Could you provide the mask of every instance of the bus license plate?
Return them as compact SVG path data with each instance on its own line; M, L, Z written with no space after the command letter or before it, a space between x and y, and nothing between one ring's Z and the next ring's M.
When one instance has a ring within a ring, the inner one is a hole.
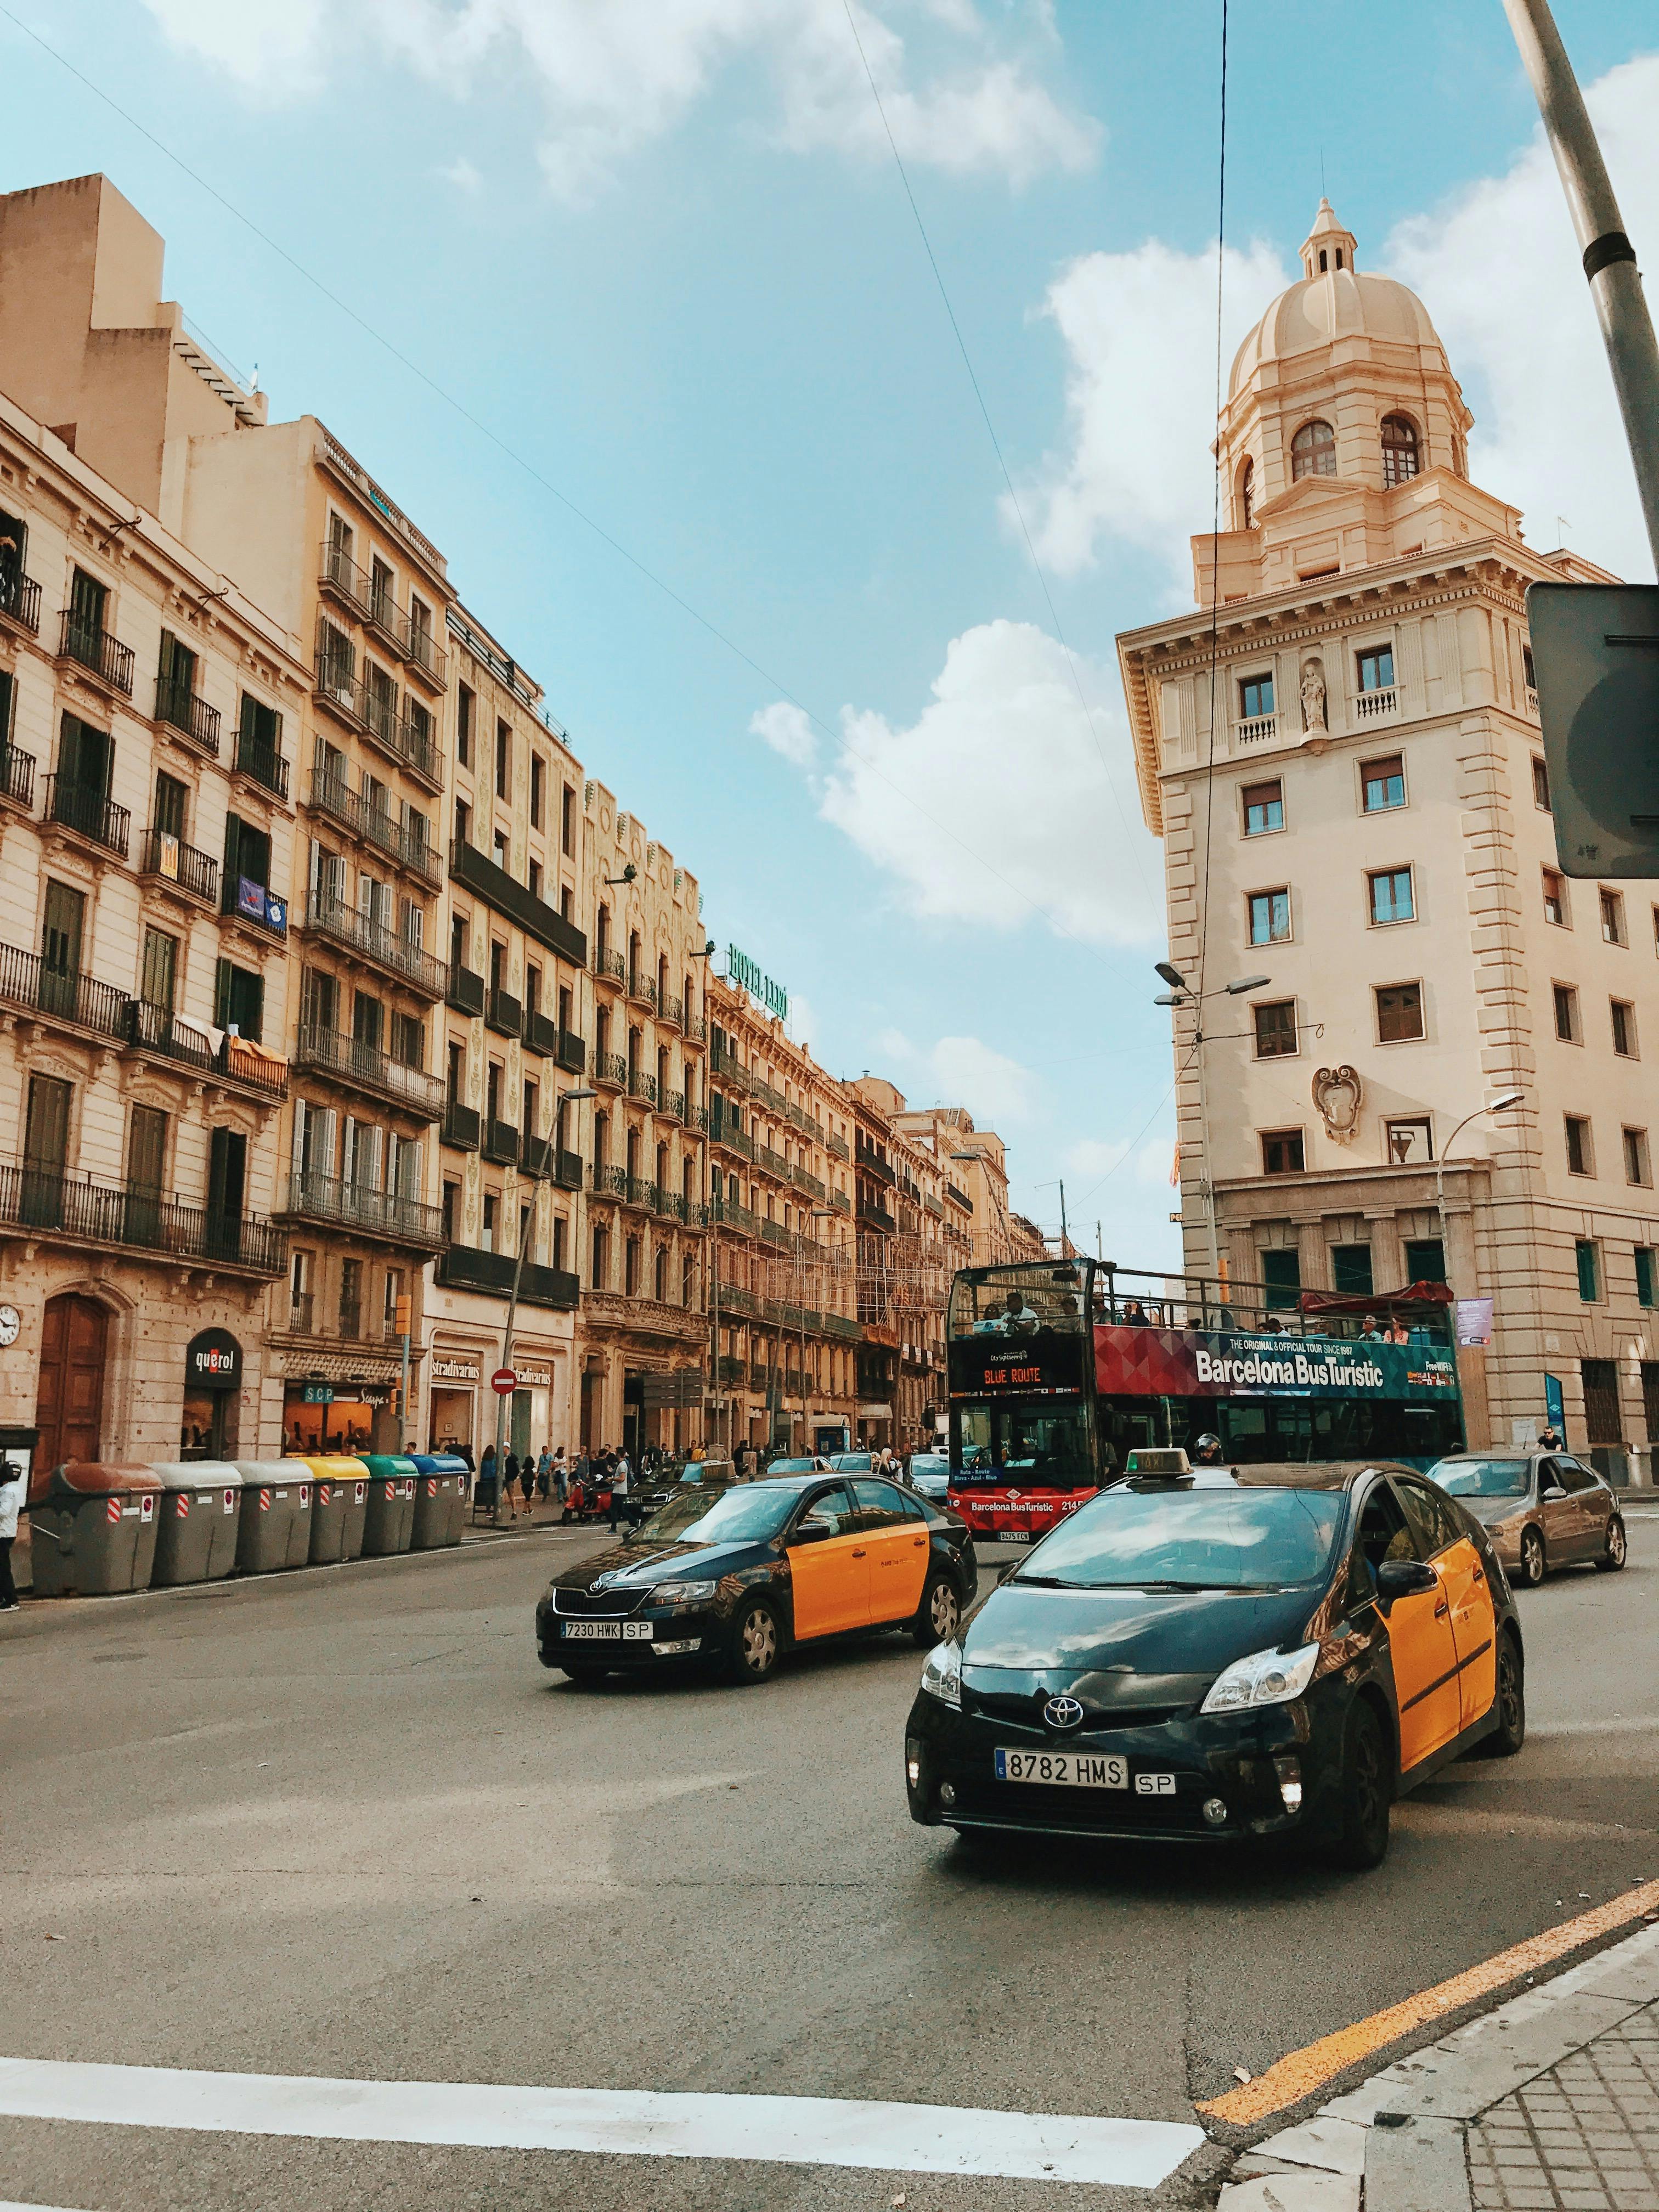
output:
M653 1625L649 1621L608 1620L569 1620L562 1623L564 1638L568 1640L651 1640Z
M1016 1544L1027 1544L1030 1542L1032 1532L1028 1529L1004 1528L993 1530L994 1540Z
M996 1777L1005 1782L1127 1790L1129 1784L1128 1763L1125 1757L1079 1753L1030 1752L999 1747L994 1752Z

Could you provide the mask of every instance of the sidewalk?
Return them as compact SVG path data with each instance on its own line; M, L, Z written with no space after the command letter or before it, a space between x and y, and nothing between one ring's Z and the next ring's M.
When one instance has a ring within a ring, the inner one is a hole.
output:
M1328 2101L1313 2118L1267 2138L1238 2159L1217 2212L1659 2212L1659 1926L1652 1926L1373 2076L1357 2090Z

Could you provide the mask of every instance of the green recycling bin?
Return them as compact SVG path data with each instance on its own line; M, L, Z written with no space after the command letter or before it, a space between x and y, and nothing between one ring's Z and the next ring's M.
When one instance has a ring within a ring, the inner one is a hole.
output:
M155 1553L161 1480L152 1469L134 1465L72 1461L34 1472L29 1491L34 1594L39 1596L129 1593L150 1584Z
M156 1463L152 1469L161 1483L152 1581L156 1588L195 1583L228 1577L235 1568L243 1479L240 1470L230 1463L205 1461Z
M313 1481L310 1468L304 1459L291 1457L278 1460L236 1462L243 1478L236 1559L239 1571L260 1574L308 1564Z
M368 1485L367 1470L361 1459L345 1456L319 1456L307 1459L313 1481L309 1555L311 1564L340 1563L357 1559L362 1549Z
M364 1454L361 1456L369 1480L362 1548L364 1557L393 1555L410 1549L418 1477L415 1459L404 1455Z
M410 1549L421 1550L459 1545L462 1538L465 1501L465 1485L468 1471L465 1461L454 1454L414 1454L412 1462L418 1471Z

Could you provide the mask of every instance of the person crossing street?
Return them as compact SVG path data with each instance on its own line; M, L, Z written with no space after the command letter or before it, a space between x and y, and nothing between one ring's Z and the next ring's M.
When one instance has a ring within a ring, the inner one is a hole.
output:
M629 1494L632 1471L625 1446L617 1455L611 1474L611 1510L610 1529L612 1535L617 1532L619 1516L624 1520L629 1517Z

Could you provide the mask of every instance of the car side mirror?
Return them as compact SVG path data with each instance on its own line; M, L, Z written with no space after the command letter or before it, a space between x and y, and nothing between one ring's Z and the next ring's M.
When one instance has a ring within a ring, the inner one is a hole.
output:
M1541 1498L1547 1501L1563 1498L1568 1494L1564 1486L1559 1483L1551 1481L1545 1484L1542 1487L1540 1493Z
M831 1533L828 1526L821 1522L805 1521L793 1530L789 1540L791 1545L808 1544L827 1540Z
M1433 1593L1438 1587L1438 1581L1432 1569L1426 1563L1408 1559L1385 1559L1376 1570L1376 1576L1378 1598L1385 1606L1401 1597Z

